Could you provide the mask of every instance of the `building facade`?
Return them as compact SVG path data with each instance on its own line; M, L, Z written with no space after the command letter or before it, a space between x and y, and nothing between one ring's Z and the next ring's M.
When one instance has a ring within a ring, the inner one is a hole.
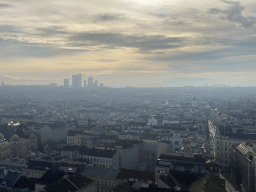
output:
M10 158L11 152L11 143L7 141L2 133L0 133L0 159L3 160L7 158Z
M247 141L249 142L244 142L240 144L234 145L231 149L231 165L232 173L235 174L235 182L242 187L243 191L250 192L254 192L256 189L256 170L255 172L256 166L256 145L255 141Z
M72 75L72 87L76 87L77 88L81 87L81 80L82 82L81 74L77 74L79 75Z
M11 144L11 150L15 156L22 157L22 158L26 157L29 151L36 151L37 149L37 137L35 133L33 133L29 132L24 129L18 128L12 136L10 140Z
M69 87L69 79L64 79L64 87Z

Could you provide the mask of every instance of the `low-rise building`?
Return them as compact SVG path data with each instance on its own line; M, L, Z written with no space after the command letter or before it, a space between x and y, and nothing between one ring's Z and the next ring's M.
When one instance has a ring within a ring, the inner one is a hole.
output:
M95 192L95 186L96 182L95 181L84 176L79 174L75 174L67 177L64 177L60 180L55 183L52 184L45 187L44 188L43 190L46 192L52 192L56 191L67 192Z
M2 133L0 133L0 159L3 160L7 158L10 158L11 150L11 143L10 143L7 141Z
M19 157L25 158L27 155L29 151L36 151L37 149L37 137L35 133L32 133L26 130L26 129L18 128L11 137L10 141L11 143L11 150L13 153L15 155Z
M184 172L186 170L190 171L193 173L202 173L202 174L206 173L206 159L200 154L177 153L169 153L167 154L162 154L157 160L155 167L156 178L154 179L157 181L160 175L168 175L170 170L175 170Z
M67 133L67 145L74 146L81 146L82 142L82 136L83 130L68 130Z
M81 174L87 177L96 181L96 190L97 192L106 191L111 191L121 183L120 180L116 179L116 177L118 174L120 170L118 169L103 168L99 167L95 167L87 166L83 172Z
M22 169L22 175L27 177L40 178L46 173L46 171L53 169L56 165L56 163L43 161L30 160L27 164L28 167Z
M139 153L139 157L140 165L146 164L144 165L146 165L146 169L153 169L154 166L157 160L157 145L142 144L140 147Z
M53 122L55 123L50 123L44 126L40 129L41 134L41 144L43 144L47 142L49 140L55 141L56 142L61 140L66 139L67 131L67 129L64 122Z
M248 192L255 191L256 187L256 170L255 172L256 166L256 143L253 141L248 141L240 144L234 145L231 149L231 170L234 175L235 173L235 180L237 184L241 186L244 191Z

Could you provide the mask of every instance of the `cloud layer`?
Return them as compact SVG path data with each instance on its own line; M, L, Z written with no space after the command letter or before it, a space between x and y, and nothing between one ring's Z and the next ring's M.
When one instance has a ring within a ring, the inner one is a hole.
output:
M215 0L208 2L199 2L194 0L168 1L161 0L157 1L111 0L107 2L102 0L85 2L80 0L71 3L67 0L45 1L17 0L11 1L3 0L0 5L1 14L0 19L0 69L7 71L24 71L28 73L47 72L65 72L76 73L80 72L86 75L109 74L120 77L116 74L136 74L141 81L151 81L148 83L156 83L170 77L177 78L207 78L211 73L213 78L237 78L232 81L240 83L242 78L252 78L252 73L256 73L255 56L256 38L255 34L256 18L256 3L252 0L242 1ZM155 82L145 77L145 73L154 75ZM128 81L120 79L120 85ZM218 73L214 77L213 72ZM249 71L251 75L245 74Z

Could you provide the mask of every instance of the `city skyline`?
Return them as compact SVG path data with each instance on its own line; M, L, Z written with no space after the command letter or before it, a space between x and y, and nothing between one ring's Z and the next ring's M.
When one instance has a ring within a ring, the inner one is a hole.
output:
M0 9L3 14L0 17L0 41L1 47L0 58L0 80L12 85L31 84L47 84L52 83L63 84L63 80L74 74L83 74L83 79L92 77L107 86L120 87L132 86L139 87L198 86L220 84L234 86L256 86L255 43L256 4L253 0L241 1L216 0L209 2L204 2L192 0L172 1L157 0L144 1L125 0L118 1L114 0L91 2L52 1L36 2L27 0L23 1L11 1L3 0L0 5Z

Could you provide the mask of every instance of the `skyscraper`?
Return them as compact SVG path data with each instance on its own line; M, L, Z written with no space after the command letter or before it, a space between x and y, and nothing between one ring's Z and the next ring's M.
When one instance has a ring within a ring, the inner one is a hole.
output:
M98 86L98 80L95 80L94 85L95 88L99 87Z
M93 87L93 79L94 78L90 77L88 79L88 87Z
M77 74L79 75L72 75L72 86L75 87L81 87L81 74Z
M64 87L69 87L69 79L64 79Z
M78 74L78 87L82 87L82 79L81 74Z

